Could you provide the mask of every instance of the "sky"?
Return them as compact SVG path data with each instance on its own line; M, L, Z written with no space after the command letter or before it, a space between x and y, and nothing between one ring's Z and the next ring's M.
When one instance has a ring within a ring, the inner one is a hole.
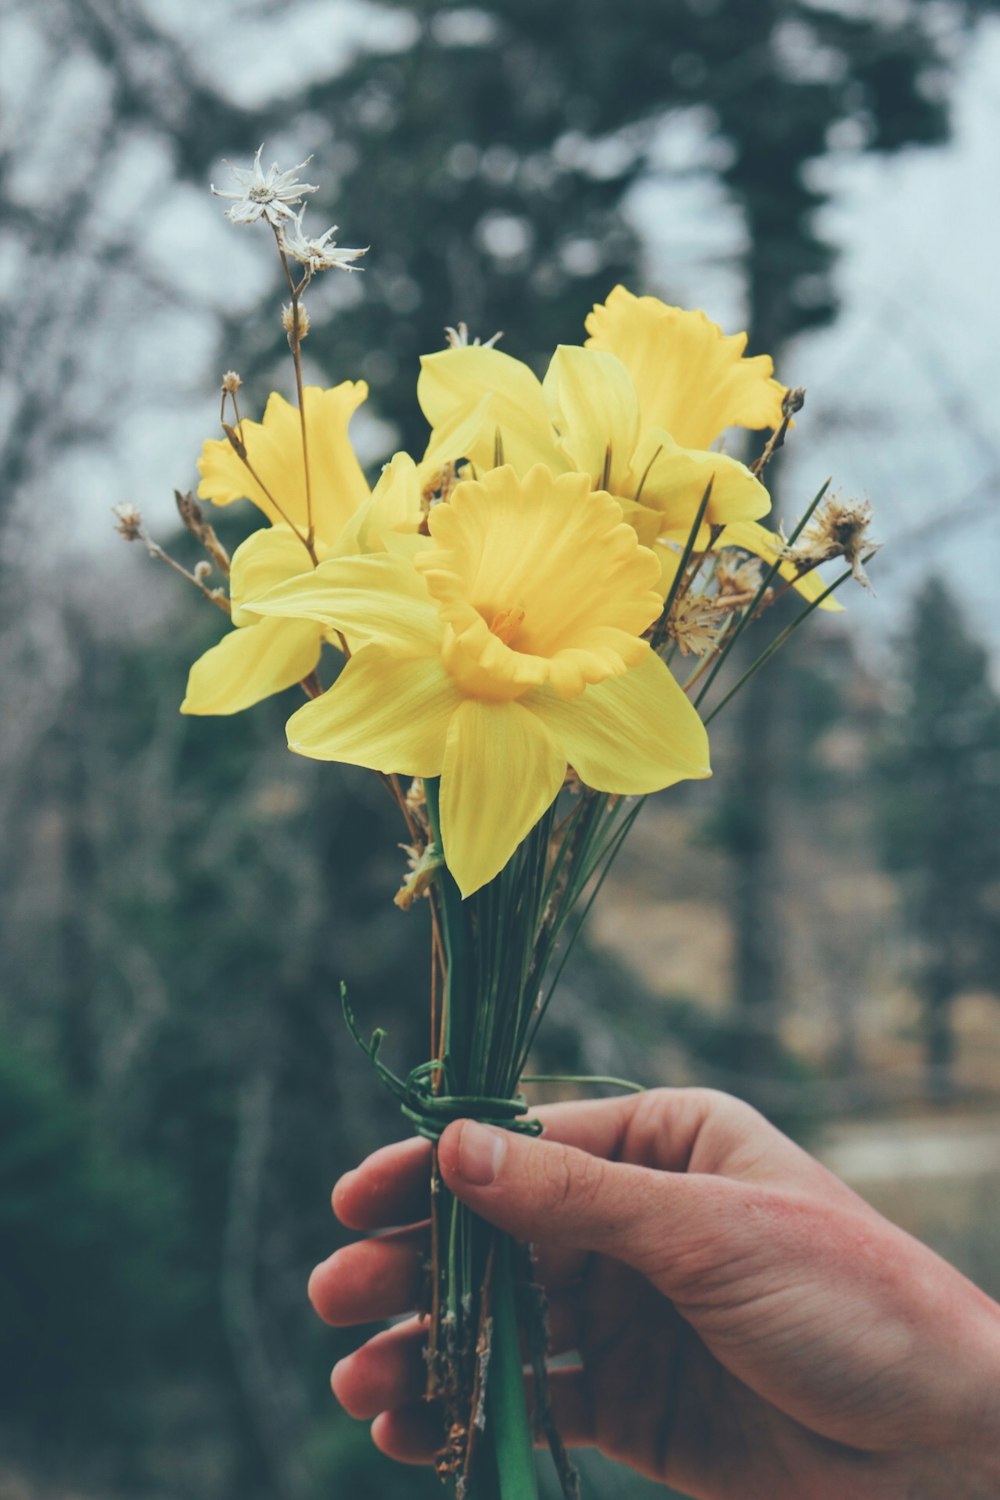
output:
M783 463L788 508L804 503L829 475L836 491L871 498L883 551L871 569L878 596L852 595L851 614L875 640L895 630L902 605L926 571L941 567L959 588L974 626L1000 648L1000 613L988 608L1000 559L1000 437L996 417L1000 384L1000 308L994 266L1000 235L1000 19L984 24L960 69L951 142L886 158L843 153L824 162L822 184L832 195L823 226L842 251L837 273L843 313L833 328L800 338L777 373L786 383L806 386L809 398ZM218 376L228 363L218 341L220 311L242 316L275 284L276 266L265 237L229 226L211 192L175 182L169 140L137 132L116 153L90 225L110 254L127 239L138 251L141 279L109 305L117 387L104 436L91 440L83 431L43 457L34 487L38 495L58 495L74 551L97 552L110 545L110 504L131 500L163 534L173 526L172 490L192 485L201 441L216 432ZM662 130L653 175L633 195L627 209L646 240L648 287L705 309L730 332L742 324L741 290L731 265L743 228L708 172L714 149L697 114L673 115ZM100 127L104 108L99 80L85 59L59 54L23 5L0 13L0 105L7 130L31 141L31 150L11 153L5 190L14 204L34 205L43 183L51 193L70 190L79 141ZM336 0L337 27L315 25L318 12L329 18L332 0L311 0L255 22L221 29L201 0L170 0L169 13L207 78L221 78L238 101L281 96L290 57L320 73L338 68L372 22L385 50L407 46L406 22L358 0ZM0 297L17 297L27 272L11 230L0 231ZM364 460L380 456L386 431L362 414L352 430ZM288 166L306 151L292 138L268 142L266 153ZM0 442L5 405L19 374L11 365L0 388ZM706 168L679 178L673 169L680 161ZM363 278L354 277L343 295L363 295ZM281 24L283 45L275 48L268 29ZM301 44L320 35L322 47Z

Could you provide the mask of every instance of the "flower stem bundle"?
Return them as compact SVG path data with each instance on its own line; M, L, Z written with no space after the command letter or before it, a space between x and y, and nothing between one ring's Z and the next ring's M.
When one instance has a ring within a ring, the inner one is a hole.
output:
M870 555L867 505L827 500L825 485L790 538L761 524L771 505L763 478L804 398L776 381L767 355L745 356L746 335L727 336L706 317L618 287L586 317L587 342L557 348L543 380L509 354L450 329L448 347L423 358L416 392L430 429L423 455L395 454L371 488L349 441L349 419L368 394L361 380L326 390L303 385L301 347L310 327L302 293L326 269L355 270L362 253L305 235L297 170L261 169L260 152L229 197L234 223L265 222L273 232L292 301L281 315L293 361L296 405L273 393L260 423L242 416L235 373L223 377L221 438L204 443L198 497L177 496L182 518L208 556L189 573L150 539L136 510L119 507L119 531L177 569L230 618L230 629L192 666L182 711L202 715L235 713L298 683L307 698L287 722L289 748L311 758L357 764L378 774L398 806L410 864L395 902L404 910L425 901L431 927L430 1054L402 1077L381 1060L381 1031L366 1039L343 994L346 1025L411 1127L434 1143L451 1121L468 1116L516 1131L538 1131L521 1092L534 1046L574 939L647 794L711 774L707 723L812 610L838 608L832 594ZM546 1393L544 1297L532 1284L529 1253L476 1218L444 1189L434 1155L427 1330L427 1394L442 1413L438 1471L462 1500L529 1500L536 1492L519 1333L523 1329L533 1375L536 1425L548 1440L565 1495L576 1495L578 1482L558 1435ZM731 652L785 590L802 596L801 613L751 660L734 686L719 681ZM228 557L199 506L246 499L266 520ZM749 466L715 446L731 428L771 433ZM815 569L840 556L850 565L830 584ZM214 567L226 586L207 584Z

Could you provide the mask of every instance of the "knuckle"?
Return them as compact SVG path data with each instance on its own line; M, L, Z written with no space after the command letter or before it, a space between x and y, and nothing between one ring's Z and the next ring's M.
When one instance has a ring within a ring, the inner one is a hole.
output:
M603 1163L597 1158L585 1153L561 1146L545 1153L542 1165L542 1200L546 1211L557 1215L571 1209L575 1219L581 1211L585 1212L599 1192L603 1173Z

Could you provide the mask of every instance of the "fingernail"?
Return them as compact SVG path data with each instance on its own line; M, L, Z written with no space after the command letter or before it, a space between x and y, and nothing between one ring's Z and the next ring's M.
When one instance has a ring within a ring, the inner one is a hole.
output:
M466 1182L475 1186L485 1186L493 1182L501 1166L507 1147L506 1134L502 1130L482 1125L474 1121L465 1121L459 1142L458 1161L459 1173Z

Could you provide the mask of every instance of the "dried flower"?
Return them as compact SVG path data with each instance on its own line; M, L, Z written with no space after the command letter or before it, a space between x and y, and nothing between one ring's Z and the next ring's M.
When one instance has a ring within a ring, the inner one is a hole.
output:
M221 382L221 389L223 393L231 396L235 396L242 386L242 380L240 375L236 371L230 370L223 374Z
M292 215L279 226L279 241L283 251L308 269L311 275L330 268L351 271L363 269L350 263L367 253L367 247L351 249L337 246L332 237L338 226L333 226L318 238L309 238L303 231L303 210L297 215Z
M427 894L437 877L437 871L444 866L444 859L436 844L430 843L421 851L410 845L399 846L407 855L407 872L400 889L393 898L394 904L402 910L409 910L416 899Z
M316 192L319 186L296 182L296 174L311 162L311 156L287 171L281 172L275 162L264 172L261 167L262 145L256 153L252 168L239 168L227 163L238 184L238 191L228 192L211 187L212 194L221 198L233 200L231 207L226 210L226 217L235 224L252 224L262 217L274 228L279 228L285 221L295 217L289 205L300 204L304 194Z
M112 507L113 514L117 517L118 523L114 529L128 541L134 541L142 539L143 519L141 513L136 506L130 503L123 503Z
M720 628L717 610L711 601L699 596L684 595L676 601L671 611L668 623L668 633L676 642L682 654L702 656L715 648L720 632Z
M296 305L292 303L283 306L281 314L282 325L288 338L289 343L292 347L306 337L311 327L311 319L304 303L300 302Z
M449 325L445 327L446 343L449 348L455 349L469 347L493 348L503 336L502 331L497 331L485 342L476 337L470 341L468 326L464 321L459 321L457 328Z
M761 565L757 558L743 558L737 561L731 550L724 550L719 555L715 573L715 581L721 596L743 596L756 594L761 582Z
M879 544L868 539L867 530L872 518L872 508L869 500L845 500L839 497L831 497L820 508L805 528L794 546L783 549L782 556L804 572L813 569L821 563L843 556L850 565L853 578L870 591L871 585L862 567L862 558L878 550Z

